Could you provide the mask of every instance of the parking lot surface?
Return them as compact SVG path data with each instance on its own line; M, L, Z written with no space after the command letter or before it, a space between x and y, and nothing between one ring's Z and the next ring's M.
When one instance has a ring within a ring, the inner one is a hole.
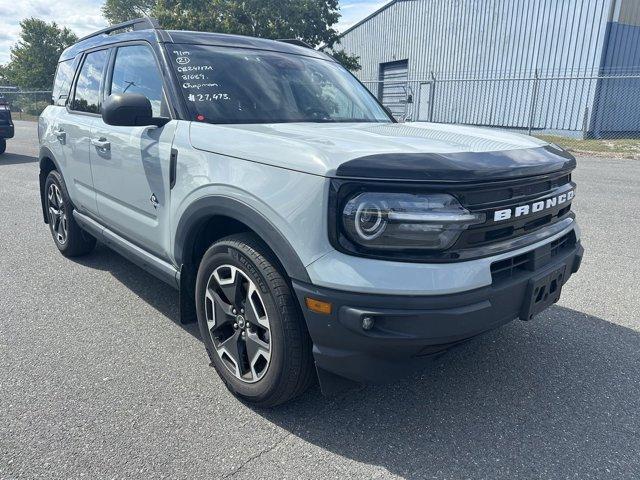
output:
M365 387L332 399L322 398L317 386L291 404L272 410L252 409L233 398L210 367L195 325L180 326L177 307L178 293L103 246L91 255L73 260L60 256L43 221L39 203L36 123L16 122L16 138L8 141L7 153L0 160L0 478L289 478L505 478L639 478L640 469L640 161L579 157L575 206L582 228L586 254L581 271L566 285L560 303L530 322L516 321L440 357L422 371L390 385Z

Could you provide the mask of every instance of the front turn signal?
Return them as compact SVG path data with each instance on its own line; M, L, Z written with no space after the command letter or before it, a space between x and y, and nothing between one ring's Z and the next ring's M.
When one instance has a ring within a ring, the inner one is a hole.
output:
M327 315L331 314L332 310L332 303L322 301L308 297L306 297L305 302L308 309L314 312Z

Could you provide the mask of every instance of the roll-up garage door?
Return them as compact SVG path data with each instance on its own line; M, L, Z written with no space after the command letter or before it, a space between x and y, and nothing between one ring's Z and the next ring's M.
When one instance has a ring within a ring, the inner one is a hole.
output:
M393 62L380 64L380 82L378 92L378 97L382 104L390 110L395 118L399 120L403 119L406 113L407 93L408 65L408 60L402 60Z

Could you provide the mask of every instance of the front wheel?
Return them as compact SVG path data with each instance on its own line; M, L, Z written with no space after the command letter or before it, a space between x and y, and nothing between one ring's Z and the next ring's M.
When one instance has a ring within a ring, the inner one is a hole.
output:
M213 244L204 254L199 267L196 283L196 299L199 327L212 364L229 389L242 399L260 406L274 406L285 402L302 393L312 383L314 372L311 351L311 343L305 324L293 295L271 252L259 239L249 234L238 234L223 239Z

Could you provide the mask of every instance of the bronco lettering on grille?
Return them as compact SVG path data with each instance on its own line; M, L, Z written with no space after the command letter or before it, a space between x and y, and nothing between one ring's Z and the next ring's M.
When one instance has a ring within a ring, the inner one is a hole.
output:
M527 215L538 212L558 206L570 201L575 197L575 190L570 190L569 192L531 203L505 209L494 211L494 221L498 222Z

